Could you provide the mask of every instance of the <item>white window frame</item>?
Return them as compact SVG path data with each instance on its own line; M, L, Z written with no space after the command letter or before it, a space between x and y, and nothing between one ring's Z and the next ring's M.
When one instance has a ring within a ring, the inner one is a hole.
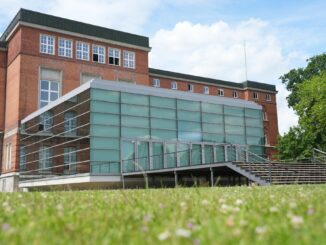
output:
M178 89L178 85L176 81L172 81L171 84L171 89L176 90Z
M19 157L20 161L19 164L20 170L26 170L26 158L27 160L26 153L26 146L22 145L20 147L20 153Z
M268 121L268 116L266 111L263 111L263 119L264 121Z
M42 79L40 80L39 91L39 108L40 108L44 107L41 105L42 103L43 102L48 104L44 105L45 106L54 101L56 100L51 100L51 93L56 94L58 95L57 99L60 98L61 94L61 82L55 81L51 81L46 79ZM42 89L42 82L47 82L48 84L48 90L44 89ZM57 83L58 90L56 91L51 89L51 85L55 83L56 85ZM42 92L47 94L48 100L42 99Z
M108 48L108 64L111 65L116 66L120 66L121 64L121 50L116 48ZM110 63L110 58L113 58L113 64ZM116 59L118 59L118 64L115 64ZM109 53L112 51L112 54Z
M69 172L78 170L77 169L77 164L76 166L77 160L77 153L76 155L77 148L75 147L65 147L64 150L64 170Z
M160 87L160 79L154 78L152 81L152 86L155 87Z
M106 47L104 46L99 45L95 44L93 44L92 47L92 61L97 63L104 64L106 63ZM97 55L98 56L98 60L96 62L94 59L94 55ZM99 51L102 50L101 52Z
M51 133L53 126L53 116L54 118L52 111L47 111L45 112L39 116L39 124L44 126L42 131L43 132Z
M204 86L203 89L203 93L205 94L209 94L209 87L208 86Z
M64 130L65 134L70 135L76 135L77 133L76 129L77 127L77 113L73 111L69 111L64 113ZM70 116L71 114L72 116L72 117ZM69 114L69 119L68 117Z
M271 145L269 143L267 134L264 134L265 145L267 146Z
M233 89L232 94L233 98L238 98L238 91L234 90Z
M253 95L253 99L258 100L259 98L258 92L255 92L254 90Z
M90 57L90 45L89 43L80 41L76 41L76 59L80 60L89 61ZM81 50L79 49L78 48L79 45L81 45ZM84 48L86 48L87 46L87 49L84 50Z
M73 41L70 39L62 38L60 37L58 41L58 56L62 57L71 58L73 57ZM68 47L67 43L70 43L70 48ZM61 41L63 41L63 46L61 46ZM70 56L69 54L70 52Z
M5 167L6 171L7 171L11 169L12 153L12 143L7 143L6 146L6 153L5 166L6 168Z
M271 95L270 94L266 94L265 97L266 101L271 101Z
M50 172L52 171L50 167L54 166L53 165L53 150L51 147L45 146L41 146L39 147L38 158L39 172Z
M40 38L39 49L40 53L44 54L55 55L55 36L46 34L40 34ZM45 38L45 42L43 42L43 37ZM53 43L50 43L50 42L52 38ZM52 53L51 51L52 49Z
M123 53L123 66L126 68L135 69L136 65L136 53L132 51L130 51L124 50Z
M224 97L224 90L222 89L218 89L218 96Z
M194 85L192 84L188 84L188 92L194 92Z

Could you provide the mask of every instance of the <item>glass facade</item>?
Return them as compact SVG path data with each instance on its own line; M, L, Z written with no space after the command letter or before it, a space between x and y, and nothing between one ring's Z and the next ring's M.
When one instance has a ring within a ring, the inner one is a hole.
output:
M104 173L115 174L121 172L120 164L125 172L160 169L212 163L235 159L235 153L225 147L226 144L250 145L250 151L260 155L264 154L263 142L262 110L220 104L140 94L91 88L90 117L90 142L91 170L95 173ZM229 159L225 159L226 150L229 154Z

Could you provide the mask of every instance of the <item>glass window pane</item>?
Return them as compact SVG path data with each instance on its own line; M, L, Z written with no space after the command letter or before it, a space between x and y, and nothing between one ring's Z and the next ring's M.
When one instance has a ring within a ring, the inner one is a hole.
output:
M178 134L178 138L179 140L190 141L202 141L202 134L199 132L185 132L179 131Z
M59 84L55 82L51 82L50 85L52 91L59 91Z
M210 164L214 163L214 149L212 145L206 145L204 146L205 158L205 164Z
M121 93L121 103L131 104L142 105L148 106L149 104L149 100L148 96L144 95L135 94L127 93Z
M150 169L149 168L149 143L147 142L138 142L138 165L137 163L138 170L142 171Z
M234 125L238 125L243 126L244 124L244 119L245 118L241 117L228 116L226 114L225 119L225 124Z
M122 159L124 172L130 172L135 171L135 144L131 142L125 141L123 141L122 146Z
M264 138L262 137L247 137L247 144L254 145L262 145L264 142Z
M223 109L222 105L212 104L206 103L202 103L202 110L203 112L214 113L219 114L223 114Z
M245 119L246 123L246 126L261 127L262 127L262 120L260 119L247 118Z
M177 132L175 131L166 130L152 129L151 132L151 138L154 139L159 139L172 140L176 140L177 138Z
M225 143L226 141L226 143L235 144L244 144L246 143L244 134L243 136L241 135L226 135Z
M165 157L166 155L166 160L167 168L172 168L176 166L176 159L177 161L176 154L176 145L174 144L166 144L166 152Z
M202 113L202 121L205 122L210 123L223 124L223 115L214 114Z
M154 143L152 144L153 158L152 156L153 162L153 169L163 169L164 166L163 161L163 144L161 143Z
M42 91L41 94L41 100L49 101L47 100L49 100L48 96L49 96L48 92L46 92Z
M215 133L224 134L224 129L223 125L217 124L210 124L204 123L202 124L203 130L203 132L211 133Z
M91 148L94 149L111 149L118 150L120 149L120 145L119 140L118 138L113 138L95 137L91 137Z
M96 125L91 125L91 134L92 136L107 137L111 137L115 138L116 137L120 137L120 131L119 127L112 126Z
M192 157L191 161L192 159L191 165L198 165L202 163L202 158L201 145L197 144L193 144L192 147Z
M105 90L95 89L91 89L91 98L95 100L99 100L104 101L120 103L119 102L120 93L118 92Z
M175 99L167 98L152 96L150 98L150 102L151 106L159 107L170 108L176 108L176 101Z
M173 109L169 109L155 108L151 108L151 117L159 118L172 119L176 119L176 111Z
M235 134L244 135L245 133L244 127L239 126L225 125L225 130L226 134Z
M50 97L50 101L54 101L58 99L58 94L56 93L51 92Z
M119 104L107 102L99 101L91 101L91 110L92 112L96 112L112 114L119 114L120 112Z
M151 128L154 129L163 129L176 130L176 121L174 120L163 119L151 118Z
M178 110L183 110L196 111L200 111L200 102L194 101L181 100L177 100L177 106Z
M224 134L215 134L203 133L203 141L205 142L209 142L224 143Z
M263 130L262 128L246 127L246 133L247 135L256 136L263 136L264 134Z
M243 116L244 114L244 109L239 107L224 106L224 114L234 115L239 116Z
M225 150L224 146L215 146L216 160L218 162L225 162Z
M121 137L130 138L146 138L146 139L150 138L149 129L135 128L133 128L121 127Z
M41 83L41 89L44 90L49 90L49 82L45 80L42 80Z
M189 122L183 121L179 121L178 124L178 130L182 131L197 132L201 132L201 124L196 122Z
M119 126L120 124L120 116L115 114L106 114L91 112L91 122L92 124L109 125L115 125Z
M179 150L178 148L179 154L180 167L181 166L188 166L190 162L189 160L190 160L189 156L190 154L190 150L188 149L190 149L188 144L179 144Z
M129 115L140 116L148 117L149 113L149 108L147 107L141 106L137 106L131 105L121 104L121 114Z
M201 116L200 112L198 112L182 111L178 110L178 120L193 121L200 122L201 120Z
M149 118L143 117L124 116L121 116L121 125L123 126L132 127L149 128Z
M261 110L251 109L247 108L246 107L245 112L246 117L248 117L261 118Z

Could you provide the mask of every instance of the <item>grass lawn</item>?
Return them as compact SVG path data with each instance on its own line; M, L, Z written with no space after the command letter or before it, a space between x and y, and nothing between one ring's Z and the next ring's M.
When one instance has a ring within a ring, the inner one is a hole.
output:
M0 244L160 244L300 244L326 244L326 185L314 185L312 186L287 186L255 187L164 189L96 191L15 193L11 194L0 193Z

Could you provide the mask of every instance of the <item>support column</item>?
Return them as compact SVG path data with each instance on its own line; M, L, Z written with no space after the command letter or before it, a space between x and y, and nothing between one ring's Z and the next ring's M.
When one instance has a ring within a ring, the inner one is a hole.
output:
M214 173L212 168L210 168L210 177L211 187L214 187Z
M178 176L176 171L174 171L175 184L175 188L177 188L178 184Z
M125 188L125 183L123 174L121 176L122 180L122 184L124 190Z

